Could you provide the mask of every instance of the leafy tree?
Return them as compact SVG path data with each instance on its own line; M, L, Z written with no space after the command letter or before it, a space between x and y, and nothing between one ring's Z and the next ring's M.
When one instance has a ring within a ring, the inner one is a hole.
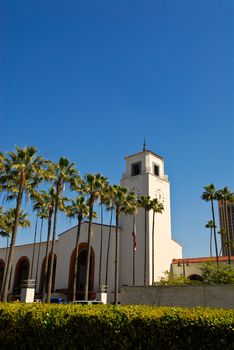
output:
M217 193L214 185L212 184L209 185L204 187L204 191L201 197L202 199L203 200L207 202L211 202L211 206L213 226L214 238L215 243L216 259L217 265L219 265L219 261L218 248L216 230L215 216L214 209L214 201L217 200Z
M162 214L164 207L162 203L156 198L155 198L151 200L151 204L150 206L153 212L153 216L152 233L152 285L154 281L154 255L155 249L154 245L155 227L155 217L156 213L158 213Z
M204 263L201 268L203 281L206 284L234 284L234 267L228 264L222 264L221 266L217 266L217 265L211 262L207 262L209 263Z
M183 275L172 275L174 274L168 271L165 271L163 277L161 277L160 281L156 282L153 282L154 285L164 286L171 285L185 285L194 284L194 282L190 281L190 279ZM198 283L200 284L197 280L196 283Z
M91 251L91 241L92 223L93 217L94 203L99 199L104 185L107 184L107 179L103 176L99 174L86 174L84 180L84 181L81 186L81 191L87 195L88 195L89 214L88 235L88 246L87 257L86 270L85 287L85 291L84 296L85 300L88 300L89 280L90 259Z
M16 146L16 152L7 152L4 161L4 170L0 177L0 185L3 191L8 193L7 200L16 199L15 217L13 230L12 232L10 248L5 280L3 291L3 301L7 301L7 296L11 270L14 254L14 250L22 203L23 194L31 195L35 188L43 179L43 168L45 164L45 160L37 155L37 149L34 147L26 147L22 149Z
M146 245L147 239L147 211L148 213L151 209L151 201L150 196L145 196L141 195L138 199L139 206L144 209L144 215L145 213L144 222L144 285L148 284L147 283L146 270L147 272L147 243Z

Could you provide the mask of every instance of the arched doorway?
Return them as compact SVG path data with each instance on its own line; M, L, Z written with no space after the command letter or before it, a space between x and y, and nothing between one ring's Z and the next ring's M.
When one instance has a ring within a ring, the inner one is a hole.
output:
M44 281L45 275L45 267L46 257L44 257L41 268L40 281L40 289L39 287L40 293L42 293ZM53 269L52 282L52 288L51 292L54 292L55 284L56 269L57 259L57 255L54 255ZM51 255L49 256L48 265L48 272L49 270L51 262ZM46 288L46 292L47 292L48 278L48 273L47 274Z
M13 292L15 294L20 294L21 289L21 285L23 281L28 279L29 275L29 269L30 265L28 257L24 256L23 255L18 261L16 265L15 272Z
M88 250L87 243L81 243L79 246L78 264L77 275L77 279L76 284L77 294L76 298L80 300L82 300L84 296L85 282L86 274L87 252ZM94 282L94 275L95 257L94 252L92 246L91 248L90 262L89 279L89 294L91 298L93 294ZM70 264L69 277L68 288L70 294L72 291L74 281L75 261L75 249L74 249L71 255Z
M203 280L201 276L197 274L193 274L187 277L192 281L200 281L201 282Z
M0 259L0 289L1 291L4 276L5 264L4 260Z

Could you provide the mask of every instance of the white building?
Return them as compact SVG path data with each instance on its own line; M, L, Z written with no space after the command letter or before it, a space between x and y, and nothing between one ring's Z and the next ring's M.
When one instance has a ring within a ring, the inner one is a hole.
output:
M151 151L143 150L142 152L126 157L126 170L121 179L121 184L139 195L147 195L153 198L157 197L164 204L164 210L162 214L156 214L154 237L154 281L158 280L165 270L170 270L170 266L173 259L180 259L182 255L182 247L172 239L171 228L170 199L170 184L168 178L164 173L164 159ZM136 216L136 247L134 246L133 227L133 217L121 214L120 220L120 286L127 285L144 285L144 263L146 259L146 284L152 284L152 212L147 212L146 239L145 243L145 212L141 208ZM61 293L69 293L72 285L74 266L74 253L76 234L76 226L58 235L55 247L55 258L54 291ZM10 291L17 293L22 280L31 277L29 272L32 267L32 259L33 243L15 247L15 252L10 287ZM108 275L108 297L111 302L114 289L115 251L115 230L104 224L103 231L102 265L101 274L101 284L105 284L107 253L107 245L109 233L111 230L111 239ZM94 222L93 227L90 276L90 292L94 297L99 288L100 237L101 225ZM84 286L88 222L83 222L81 232L81 241L79 249L78 278L78 289L80 293L78 297L82 297ZM38 260L39 243L36 244L35 260L33 264L32 277L37 279L36 291L41 292L44 271L46 242L42 242ZM3 273L6 256L6 249L0 249L0 280Z

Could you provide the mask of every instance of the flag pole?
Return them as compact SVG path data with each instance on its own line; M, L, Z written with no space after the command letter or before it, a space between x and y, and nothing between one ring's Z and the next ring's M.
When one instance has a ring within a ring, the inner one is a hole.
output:
M135 284L135 260L136 244L136 228L135 219L135 215L133 215L133 230L132 234L133 240L133 287Z

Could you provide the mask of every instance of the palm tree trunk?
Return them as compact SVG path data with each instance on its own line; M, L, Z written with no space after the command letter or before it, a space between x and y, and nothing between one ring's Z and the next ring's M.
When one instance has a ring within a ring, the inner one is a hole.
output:
M3 288L5 283L6 269L8 262L8 256L9 240L9 236L7 236L7 244L6 248L5 261L4 271L2 284L1 287L1 297L3 293Z
M43 217L41 220L40 235L39 244L38 251L37 262L36 269L35 284L35 290L37 287L37 280L38 276L39 264L40 255L41 245L42 238L43 222Z
M111 231L112 220L113 214L113 208L111 208L110 223L109 230L108 239L107 252L106 265L106 269L105 284L107 287L108 283L108 277L109 261L109 255L110 247Z
M213 223L214 225L213 230L214 228L214 236L215 244L216 258L217 266L219 266L219 262L218 249L217 239L216 230L215 218L214 209L214 205L213 200L211 200L212 216Z
M115 304L118 305L118 301L119 283L119 226L119 218L118 207L116 210L116 239L115 256Z
M13 264L14 250L16 240L17 232L18 225L21 207L23 194L23 179L22 181L23 174L21 174L21 178L19 190L17 198L16 212L14 225L11 240L10 248L6 273L3 290L3 302L6 302L7 300L9 283L10 279L12 264Z
M212 226L210 229L210 255L212 258Z
M88 300L89 282L89 272L90 264L91 246L91 240L92 226L93 208L93 200L94 199L90 198L89 216L88 234L88 246L87 257L86 270L85 287L84 299L87 300Z
M31 280L32 278L33 270L35 255L36 238L37 232L38 217L38 215L36 218L36 221L34 235L33 251L32 256L32 261L30 269L30 273L29 275Z
M79 250L80 234L82 218L80 219L78 219L77 234L76 239L75 256L74 276L73 285L72 300L75 301L76 299L76 290L77 278L78 264Z
M146 278L146 266L147 262L146 261L147 249L146 245L147 237L147 212L145 208L145 230L144 245L144 285L148 284L147 283Z
M54 263L54 257L55 245L56 235L57 217L58 211L59 193L59 186L61 185L57 185L56 201L55 204L54 219L53 232L51 249L50 258L50 262L48 276L48 282L47 299L47 303L50 303L52 288L53 277Z
M52 209L49 209L48 224L47 236L46 253L45 267L44 276L43 286L42 293L42 302L45 303L46 301L46 289L48 292L47 280L48 270L49 254L50 236L51 229L52 217L53 212Z
M224 208L226 225L227 241L227 248L228 260L228 264L231 265L231 254L230 249L231 251L230 246L230 235L228 221L228 212L227 201L225 198L224 204Z
M102 256L103 240L103 205L101 202L101 231L100 248L99 265L99 289L101 285L101 279L102 281L101 277L102 263Z
M155 218L155 213L153 210L153 218L152 233L152 286L154 282L154 234Z

